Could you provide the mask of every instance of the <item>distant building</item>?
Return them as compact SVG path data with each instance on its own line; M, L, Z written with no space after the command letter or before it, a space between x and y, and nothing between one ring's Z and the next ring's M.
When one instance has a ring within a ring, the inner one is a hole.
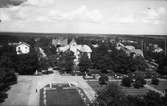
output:
M72 51L73 52L75 57L74 61L77 65L79 62L80 54L83 53L87 53L88 58L90 59L91 57L92 49L87 45L78 45L74 39L67 45L62 47L58 47L57 52L64 52L68 50Z
M143 51L140 49L133 49L129 51L132 53L134 53L134 58L136 56L140 56L144 57Z
M123 46L125 45L121 43L117 43L116 49L119 50L123 50L129 57L132 53L134 57L136 56L140 56L144 57L143 52L141 49L135 49L135 47L133 46L127 45L129 46Z
M129 45L125 46L126 49L131 50L135 50L135 47L134 46L130 46Z
M56 47L59 46L64 46L68 45L68 39L64 39L60 38L62 39L52 39L52 45Z
M154 44L153 47L153 52L158 53L163 52L163 49L161 48L156 44Z
M23 54L28 54L30 51L30 45L24 42L19 42L16 47L16 52L18 55Z
M93 44L91 45L95 48L99 47L99 45L97 44Z
M41 56L41 57L46 58L47 56L44 51L40 46L39 48L39 52Z

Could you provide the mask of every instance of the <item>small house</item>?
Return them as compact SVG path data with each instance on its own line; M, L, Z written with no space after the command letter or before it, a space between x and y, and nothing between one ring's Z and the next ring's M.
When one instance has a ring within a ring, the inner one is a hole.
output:
M24 42L19 42L17 46L16 47L16 51L17 55L24 54L28 54L30 51L30 45Z

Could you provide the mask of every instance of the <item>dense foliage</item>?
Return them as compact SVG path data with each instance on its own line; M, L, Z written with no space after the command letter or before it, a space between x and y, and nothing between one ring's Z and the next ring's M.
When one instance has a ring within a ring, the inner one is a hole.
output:
M34 74L37 69L38 71L39 65L38 67L39 63L38 65L38 59L37 55L33 53L28 53L30 54L25 54L16 56L16 60L17 60L15 63L16 72L20 73L18 74L26 75L30 75Z
M146 80L144 78L144 73L140 71L136 71L135 74L135 79L134 77L135 80L133 84L133 85L135 88L139 88L144 86L145 83L146 85Z
M95 105L100 106L128 106L126 103L125 105L126 97L120 87L120 86L114 83L111 83L109 84L104 88L99 91L98 94L96 102L97 104Z
M161 95L153 91L149 91L146 95L135 95L137 96L125 95L125 94L120 86L114 83L110 83L110 84L106 86L98 92L98 95L93 105L96 106L166 106L167 104L167 95L163 96L159 96Z
M59 69L60 67L61 69L62 70L69 73L72 72L74 63L74 56L73 52L69 51L65 51L67 52L62 53L58 62Z
M6 91L9 89L10 85L17 83L17 78L15 74L15 70L14 65L9 57L5 55L2 55L0 58L0 103L1 101L2 103L7 96Z
M90 59L89 59L87 54L86 53L82 53L84 54L81 54L81 56L79 60L79 70L82 72L88 72L89 67L90 69L91 63Z
M158 71L161 75L167 75L167 56L163 58L162 58L159 64Z
M145 70L147 67L147 65L143 57L139 56L137 56L134 58L133 56L129 56L122 50L118 50L115 48L115 44L111 43L113 44L108 43L110 44L103 44L98 47L99 48L94 49L93 53L92 54L92 60L94 67L95 68L100 69L103 71L101 72L106 72L108 69L118 73L126 74L130 72L133 72L138 70L139 71L145 71Z

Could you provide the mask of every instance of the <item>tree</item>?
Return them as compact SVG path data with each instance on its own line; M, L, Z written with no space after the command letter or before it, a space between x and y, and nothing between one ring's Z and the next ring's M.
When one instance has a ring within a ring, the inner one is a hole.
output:
M146 85L146 82L144 78L144 73L140 71L136 71L135 74L135 81L133 85L135 88L139 88L144 86L145 83Z
M128 101L128 106L145 106L145 102L143 98L143 96L138 96L140 95L135 96L129 95L126 97Z
M88 68L90 68L91 64L91 62L86 53L84 53L80 56L82 57L79 59L79 68L81 72L88 72Z
M16 67L16 72L17 72L22 75L32 75L36 72L35 71L39 69L38 56L34 53L28 53L30 54L26 54L18 55L17 57L17 61L15 62L16 64L15 63Z
M146 106L163 106L163 102L161 97L160 94L153 91L149 91L144 97L144 99L146 102L145 101Z
M162 75L167 75L167 56L162 59L161 60L159 64L158 70L158 74L159 73Z
M109 84L104 88L99 91L98 94L96 101L97 104L100 104L97 106L128 106L126 97L122 90L120 86L114 83L111 83Z
M73 67L74 63L74 55L72 51L68 51L64 52L61 56L59 60L58 65L63 71L68 72L72 72Z
M11 60L7 55L8 54L3 54L0 58L0 102L3 102L4 100L7 96L6 91L9 89L10 85L17 83L17 78L15 74L15 70L13 62Z
M108 72L105 70L112 70L117 73L128 74L126 73L137 71L145 71L145 70L147 67L147 65L143 57L139 56L136 56L135 58L126 54L126 52L122 50L117 50L115 47L116 45L109 46L112 44L105 43L103 44L102 44L97 48L93 51L92 56L92 61L95 68L100 69L101 69L103 73ZM111 52L107 51L110 50Z
M102 72L105 72L108 68L110 66L109 63L111 61L107 52L108 47L107 49L106 45L102 44L104 45L101 45L97 48L93 50L92 55L92 59L91 57L94 68L102 70Z
M139 56L134 57L136 58L131 57L130 63L129 66L129 70L132 72L139 71L143 71L144 72L148 66L147 65L143 57Z
M122 86L129 87L131 87L132 79L129 77L124 77L122 80Z
M158 85L159 83L159 79L155 77L154 76L151 80L151 84Z
M42 70L47 70L49 66L49 62L48 59L44 58L41 58L39 61L39 69Z

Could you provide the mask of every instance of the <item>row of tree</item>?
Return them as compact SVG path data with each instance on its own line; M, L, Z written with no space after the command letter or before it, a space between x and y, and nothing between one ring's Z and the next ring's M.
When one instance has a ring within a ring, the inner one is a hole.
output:
M2 55L0 58L0 103L4 101L4 100L7 96L6 92L10 87L11 85L17 83L17 77L15 73L15 70L14 65L10 58L6 55Z

